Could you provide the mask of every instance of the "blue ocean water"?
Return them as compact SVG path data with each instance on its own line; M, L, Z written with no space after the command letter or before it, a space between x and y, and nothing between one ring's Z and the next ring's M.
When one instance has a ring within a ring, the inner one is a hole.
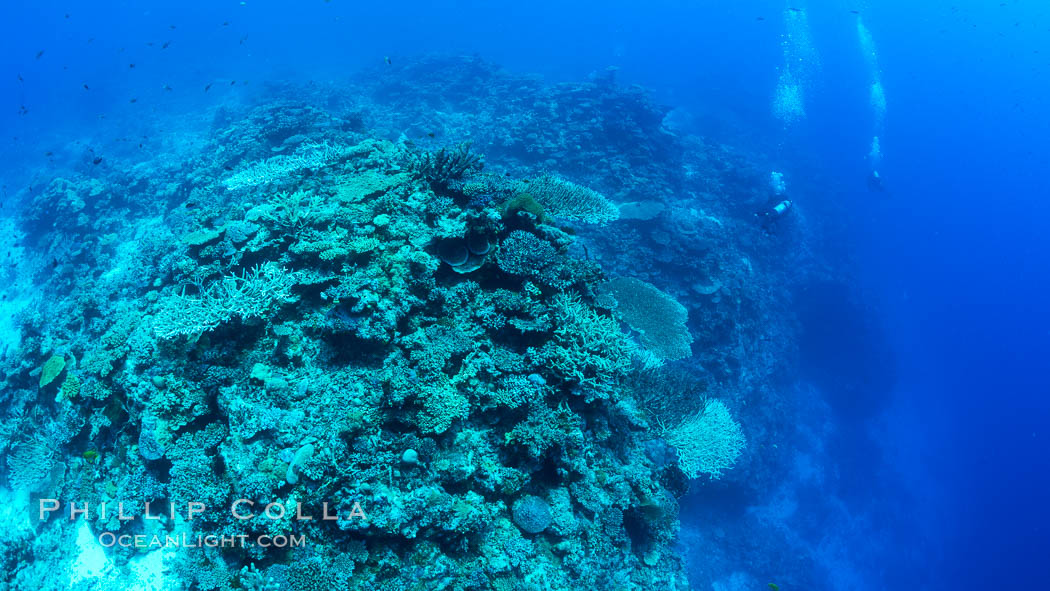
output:
M680 499L682 531L678 545L693 589L930 589L1035 588L1045 580L1050 522L1044 496L1050 476L1050 374L1045 370L1050 353L1050 236L1050 153L1047 149L1050 7L1034 2L708 2L446 3L408 2L385 6L337 0L295 3L250 0L241 2L6 4L0 24L3 216L11 216L64 169L92 175L92 157L128 165L155 150L188 157L201 147L196 135L212 127L215 106L250 104L252 97L383 78L383 71L433 56L471 56L518 76L535 76L546 84L575 84L614 66L617 85L638 85L669 112L662 124L674 133L729 147L785 177L794 210L772 233L786 262L802 260L804 246L827 265L788 290L790 323L797 329L789 379L769 383L796 406L788 413L756 411L762 397L748 398L744 433L783 433L780 444L747 451L748 484L732 479L696 484ZM407 77L405 97L424 82ZM790 225L805 219L806 241ZM439 88L445 74L438 70L429 88Z

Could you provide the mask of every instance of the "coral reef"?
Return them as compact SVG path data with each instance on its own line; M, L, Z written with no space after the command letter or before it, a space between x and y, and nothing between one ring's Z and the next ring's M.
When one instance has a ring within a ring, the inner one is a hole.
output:
M267 548L259 544L188 549L163 556L172 583L195 589L686 589L678 540L678 502L693 479L764 488L774 477L749 450L776 437L748 423L758 413L781 413L770 387L790 359L790 317L774 289L806 266L769 255L777 248L751 221L750 206L767 196L766 178L730 151L671 133L661 124L666 113L638 89L622 89L608 72L584 84L550 86L467 59L410 62L344 88L269 89L247 106L224 105L198 152L104 171L65 171L40 192L24 196L21 219L41 295L17 317L21 344L0 361L7 413L1 444L6 487L81 504L122 503L129 520L91 510L83 519L94 535L306 537L301 547ZM8 588L41 587L32 554L47 549L13 533L0 535ZM117 547L104 554L122 573L162 550ZM76 529L56 514L35 526L51 540L71 539ZM174 508L164 519L148 520L150 503ZM421 106L420 95L448 102L444 109ZM788 228L780 242L802 241L797 229ZM185 508L199 501L208 510L188 516Z

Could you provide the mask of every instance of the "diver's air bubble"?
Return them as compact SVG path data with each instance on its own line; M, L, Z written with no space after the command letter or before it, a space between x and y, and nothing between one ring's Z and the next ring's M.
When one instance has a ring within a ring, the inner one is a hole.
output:
M785 32L783 45L784 51L785 64L792 69L798 79L804 82L810 82L821 68L821 63L819 55L812 40L807 14L803 8L789 8L784 11Z
M776 89L773 102L773 112L775 116L786 124L792 124L804 118L805 114L803 89L794 79L790 72L785 69L781 76Z
M873 174L877 175L876 169L878 168L882 158L882 154L878 135L883 127L887 106L885 91L881 81L881 73L879 68L876 47L871 34L859 16L857 22L857 31L860 48L868 69L870 84L869 100L874 119L875 135L872 142L868 157L873 170Z
M878 63L878 57L874 41L870 32L858 16L857 23L857 31L861 52L867 66L870 83L870 102L873 112L877 129L882 125L886 110L886 98L884 89L881 82L881 74Z
M878 61L876 49L872 35L859 16L857 19L857 29L859 41L862 53L867 63L869 71L873 76L878 77Z
M820 59L812 40L807 15L804 9L792 6L784 11L785 30L782 39L784 61L772 105L773 115L786 124L792 124L804 118L806 114L804 103L806 89L811 86L821 67Z
M886 99L883 87L880 81L876 81L872 83L870 93L870 101L877 123L881 124L885 114L886 108Z
M783 173L772 171L770 175L770 186L776 196L780 196L786 193L786 184Z
M872 140L870 150L868 156L870 162L873 169L877 168L881 162L882 154L880 144L880 140L878 136L874 136Z

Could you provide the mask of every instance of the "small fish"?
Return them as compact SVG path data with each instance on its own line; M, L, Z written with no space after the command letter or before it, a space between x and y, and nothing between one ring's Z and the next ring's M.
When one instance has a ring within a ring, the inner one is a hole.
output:
M85 91L86 90L90 90L89 86L86 83L82 85Z
M44 55L45 51L46 50L39 50L34 58L38 60Z
M165 84L162 88L166 91L171 91L174 89L169 85Z
M384 60L387 65L391 65L391 60L389 56L385 56L387 57L384 57Z
M139 149L142 149L143 147L143 143L139 143L138 146Z
M428 137L433 138L435 137L435 133L433 132L428 132L427 135Z
M102 162L103 158L100 156L96 157L92 160L93 165L97 165L96 166Z
M24 80L21 74L18 74L18 81L21 82L19 83L24 82Z
M232 80L230 84L232 86L236 84L236 80Z
M70 18L70 14L68 13L66 13L65 16L66 19L69 19Z
M208 83L204 88L204 92L208 92L212 86L212 83Z
M51 263L51 266L53 269L58 267L59 263L57 259L55 258L54 257Z
M229 165L224 165L223 168L228 171L232 171L234 169Z
M175 30L176 29L176 25L171 25L168 27L172 30Z
M48 150L45 154L45 156L51 158L49 157L53 156L53 152L49 151Z
M802 13L803 11L802 9L793 7L788 7L787 10L797 13Z
M163 43L161 48L163 49L167 49L170 46L171 42L172 41L167 41Z
M25 115L29 112L25 105L20 105L19 112L20 115Z
M246 34L239 40L239 44L243 45L247 39L248 37L248 35Z
M88 44L93 43L93 42L95 39L93 36L91 39L90 37L87 41Z
M850 10L850 13L858 15L860 14L860 11L856 10Z
M130 63L129 65L129 69L134 69L136 67L135 63Z
M154 46L154 42L146 42L147 46L150 47Z
M137 98L133 98L128 101L131 103L135 103L137 102Z
M762 21L766 20L765 17L761 16L759 16L754 20L758 21Z
M230 24L230 22L228 21L224 21L222 24L222 26L229 26Z

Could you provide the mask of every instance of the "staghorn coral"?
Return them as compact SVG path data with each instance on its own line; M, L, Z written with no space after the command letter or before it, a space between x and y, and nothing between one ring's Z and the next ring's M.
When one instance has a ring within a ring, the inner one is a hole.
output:
M344 146L333 146L325 142L301 145L293 155L281 155L256 162L233 174L224 181L226 188L233 191L265 184L275 183L292 178L299 173L328 166L350 154L350 149Z
M417 156L413 164L418 174L429 182L439 185L446 185L451 181L461 178L470 171L480 171L483 166L483 159L478 155L471 152L469 142L460 143L455 149L442 148L433 152L423 152Z
M297 233L305 228L310 224L318 206L316 198L301 191L294 191L290 193L283 191L275 193L270 199L267 208L263 213L273 224L284 233L293 234Z
M170 339L179 336L194 336L213 329L235 317L243 319L262 317L274 306L288 301L291 296L291 288L296 280L295 275L270 263L252 268L239 276L232 275L210 284L196 296L188 296L183 293L171 296L164 301L153 321L153 329L159 338Z
M708 400L700 412L674 426L663 429L661 437L678 452L679 465L685 474L694 479L706 474L713 479L719 479L723 472L731 468L746 446L746 439L739 424L734 420L725 404L718 400Z
M561 379L578 385L590 396L607 397L618 393L617 385L629 374L632 367L630 346L614 319L602 315L584 303L579 294L561 293L552 297L551 308L555 338L533 353L537 359L541 359L550 366Z

